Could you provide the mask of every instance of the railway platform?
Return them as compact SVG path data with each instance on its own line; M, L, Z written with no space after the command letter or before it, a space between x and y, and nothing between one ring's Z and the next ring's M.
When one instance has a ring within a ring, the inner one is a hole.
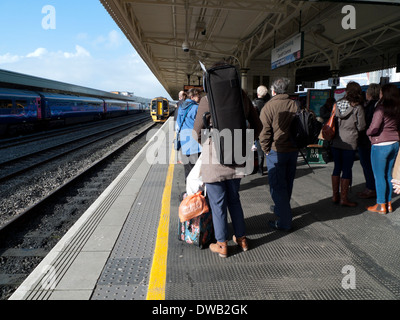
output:
M293 230L289 233L268 228L268 220L276 219L269 208L273 203L269 194L268 177L255 174L242 178L240 193L245 217L250 250L243 252L230 240L228 258L224 259L206 249L201 249L177 240L179 195L185 191L183 166L170 161L172 126L167 121L126 168L92 205L10 298L16 300L191 300L199 301L276 300L399 300L400 293L400 196L395 196L393 200L394 212L385 216L367 212L365 206L373 204L373 200L356 199L356 193L364 188L364 179L359 161L355 162L353 169L353 186L349 197L359 203L354 209L331 204L331 174L334 163L312 164L312 171L299 156L291 205L294 213Z

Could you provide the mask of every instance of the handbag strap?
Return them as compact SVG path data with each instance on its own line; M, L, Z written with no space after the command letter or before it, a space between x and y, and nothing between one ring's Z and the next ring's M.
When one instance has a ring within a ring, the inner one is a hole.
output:
M336 107L337 105L338 104L334 103L334 107L333 105L331 116L333 115L334 117L336 112Z

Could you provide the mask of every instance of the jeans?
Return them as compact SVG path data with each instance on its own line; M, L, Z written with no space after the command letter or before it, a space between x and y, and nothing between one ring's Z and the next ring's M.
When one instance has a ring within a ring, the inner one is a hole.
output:
M258 139L255 141L256 149L257 147L258 162L261 173L264 167L264 152L262 151L260 143Z
M377 204L383 204L392 201L392 191L393 187L391 182L392 178L392 172L397 154L399 150L399 141L393 144L380 146L372 145L371 152L371 161L375 179L376 190L377 194Z
M340 176L344 179L352 179L352 169L354 162L356 150L348 150L331 147L333 148L331 148L334 161L334 167L332 175L335 176ZM342 177L341 175L342 172Z
M275 205L274 208L274 212L278 219L277 223L279 228L290 229L292 222L292 214L290 204L290 202L296 170L298 151L292 152L284 153L271 150L269 154L266 157L268 173L268 179L270 187L270 193Z
M360 163L363 169L364 176L366 181L366 188L370 190L375 190L375 182L371 161L371 147L359 147L358 150L359 157L360 159Z
M245 228L244 215L240 200L239 191L241 178L212 183L206 183L206 191L211 209L216 240L220 242L224 242L228 240L228 233L227 210L228 208L231 218L235 235L237 238L245 235Z

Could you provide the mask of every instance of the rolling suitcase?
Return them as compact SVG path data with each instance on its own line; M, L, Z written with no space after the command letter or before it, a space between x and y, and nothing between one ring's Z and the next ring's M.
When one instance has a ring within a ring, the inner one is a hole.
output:
M212 125L211 137L215 142L216 147L219 147L219 160L221 164L228 165L243 165L244 159L246 155L246 122L242 92L238 70L234 66L227 64L218 64L206 70L203 64L201 64L204 72L203 85L209 102ZM235 152L234 146L240 151Z

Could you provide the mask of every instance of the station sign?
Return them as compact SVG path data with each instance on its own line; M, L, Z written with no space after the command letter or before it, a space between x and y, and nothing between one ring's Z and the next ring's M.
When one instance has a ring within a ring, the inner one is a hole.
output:
M304 34L305 33L301 32L286 41L280 45L272 49L271 56L271 71L277 68L285 65L300 59L303 58L304 44Z

